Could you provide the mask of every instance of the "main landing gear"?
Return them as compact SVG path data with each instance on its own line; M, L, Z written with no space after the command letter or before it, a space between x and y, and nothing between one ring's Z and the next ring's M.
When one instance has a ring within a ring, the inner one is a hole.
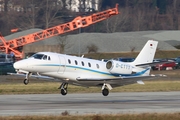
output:
M110 91L106 88L105 87L102 91L102 93L104 96L108 96L109 92Z
M29 72L26 74L26 77L23 82L26 86L29 82L29 76L33 75L31 74L33 73Z
M104 83L102 87L102 93L104 96L108 96L109 92L109 90L113 89L112 88L110 84Z
M58 89L60 89L60 91L62 95L66 95L67 93L68 83L62 83Z
M109 92L109 90L113 89L112 88L110 84L104 83L102 87L102 93L104 96L108 96ZM67 93L68 83L62 83L58 89L60 89L60 91L62 95L66 95Z

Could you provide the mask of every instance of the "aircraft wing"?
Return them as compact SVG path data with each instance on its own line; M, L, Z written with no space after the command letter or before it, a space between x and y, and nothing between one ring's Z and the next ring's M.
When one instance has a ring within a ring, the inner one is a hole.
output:
M31 75L30 77L44 80L51 81L61 81L58 79L54 79L56 78L46 76L38 75ZM22 73L6 73L9 75L13 75L21 77L26 77L26 74Z
M99 85L105 83L111 84L113 86L120 86L136 83L141 84L145 84L141 81L144 80L149 80L161 77L166 77L166 75L159 74L157 75L141 76L130 76L124 77L108 78L109 79L105 78L104 79L102 78L78 78L76 79L80 82L87 83L85 82L90 83L91 83L91 82L95 84L96 82L97 86L99 83Z

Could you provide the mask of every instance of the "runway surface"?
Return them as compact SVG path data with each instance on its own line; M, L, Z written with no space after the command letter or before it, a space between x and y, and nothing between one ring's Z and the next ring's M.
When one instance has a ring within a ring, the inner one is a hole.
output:
M19 115L43 115L47 114L58 115L66 111L70 114L72 115L97 114L101 114L134 113L161 112L161 113L180 112L180 92L135 92L133 93L110 93L109 96L104 96L103 97L101 93L75 94L68 94L65 96L63 96L59 94L39 94L17 95L0 95L0 116Z

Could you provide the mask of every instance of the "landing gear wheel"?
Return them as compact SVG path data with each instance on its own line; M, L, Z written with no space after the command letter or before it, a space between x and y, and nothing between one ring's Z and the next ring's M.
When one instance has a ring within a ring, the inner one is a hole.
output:
M25 74L27 75L26 76L23 82L24 82L24 83L26 86L29 82L29 78L32 74L33 73L29 72Z
M102 93L105 97L106 96L109 94L109 90L106 88L105 87L102 91Z
M29 82L29 80L28 79L24 79L24 83L26 86Z
M29 82L29 80L28 79L24 79L24 83L26 86Z
M61 89L61 93L62 95L66 95L67 94L67 90L65 89Z
M62 83L58 89L62 89L60 91L62 95L66 95L67 93L68 83Z

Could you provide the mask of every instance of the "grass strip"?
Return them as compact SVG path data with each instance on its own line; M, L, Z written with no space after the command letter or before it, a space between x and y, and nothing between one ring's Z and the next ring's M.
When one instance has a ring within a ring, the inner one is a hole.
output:
M95 115L82 115L78 116L70 115L63 115L55 116L51 115L47 116L12 116L4 117L0 117L1 120L179 120L180 116L180 113L144 113L140 114L125 114L109 115L103 115L99 114Z
M0 84L0 92L1 96L3 94L53 94L60 93L59 89L58 88L60 84L61 83L53 82L44 82L42 83L30 83L27 85L22 84L24 83L11 83L13 84L6 83ZM168 80L164 81L159 80L157 81L147 81L146 80L145 85L134 84L118 87L115 88L110 91L111 92L151 92L174 91L180 91L180 81L172 81ZM90 87L88 88L79 86L69 85L68 88L68 93L94 93L101 92L101 88L97 87Z

